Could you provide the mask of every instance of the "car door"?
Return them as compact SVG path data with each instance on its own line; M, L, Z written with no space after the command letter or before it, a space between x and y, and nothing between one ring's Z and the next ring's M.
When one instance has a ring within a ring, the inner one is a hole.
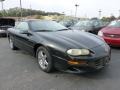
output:
M29 32L30 29L28 23L26 22L22 22L20 23L15 27L16 33L15 38L15 42L16 46L17 46L22 49L29 51L31 53L33 53L33 49L34 43L32 40L33 36L32 34L23 33L25 32Z

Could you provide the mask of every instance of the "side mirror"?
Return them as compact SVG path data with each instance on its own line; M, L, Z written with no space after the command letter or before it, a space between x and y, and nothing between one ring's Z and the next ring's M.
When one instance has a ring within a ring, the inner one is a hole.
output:
M20 31L21 34L28 34L30 32L26 31Z

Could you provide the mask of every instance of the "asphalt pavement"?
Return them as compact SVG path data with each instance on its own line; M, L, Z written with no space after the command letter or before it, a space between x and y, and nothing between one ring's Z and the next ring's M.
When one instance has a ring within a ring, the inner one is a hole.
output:
M9 47L8 40L5 38L0 38L0 90L120 90L120 48L112 48L112 58L109 66L107 67L103 70L99 72L90 73L82 72L78 74L62 72L60 71L56 71L52 73L46 73L40 70L38 65L36 59L28 53L24 51L19 50L17 51L12 51Z

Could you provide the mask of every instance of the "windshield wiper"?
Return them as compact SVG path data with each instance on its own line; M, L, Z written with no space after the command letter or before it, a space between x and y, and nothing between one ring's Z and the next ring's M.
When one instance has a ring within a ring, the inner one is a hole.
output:
M68 30L67 27L66 29L61 29L56 31L63 31Z

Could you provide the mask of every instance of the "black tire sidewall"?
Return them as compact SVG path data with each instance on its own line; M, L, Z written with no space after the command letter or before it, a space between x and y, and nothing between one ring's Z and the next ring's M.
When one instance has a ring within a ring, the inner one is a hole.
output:
M39 66L43 71L48 73L52 71L53 67L52 57L51 56L49 52L46 48L42 46L43 47L39 47L37 50L36 55L38 63L39 65L38 54L41 50L42 51L47 55L48 67L46 69L42 69L40 65Z
M14 45L14 41L13 41L12 37L9 37L9 45L11 43L10 40L12 41L13 45L12 49L11 47L9 47L13 50L17 50L18 48Z

